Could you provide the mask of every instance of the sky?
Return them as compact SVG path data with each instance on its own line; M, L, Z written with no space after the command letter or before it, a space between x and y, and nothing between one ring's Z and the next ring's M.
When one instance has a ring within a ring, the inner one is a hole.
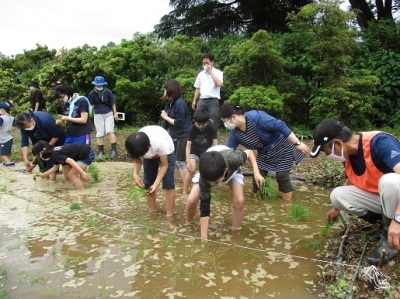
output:
M0 53L9 56L22 53L26 50L36 49L36 43L58 51L63 48L69 49L87 44L98 48L111 42L119 44L123 38L129 40L137 32L145 34L153 31L155 25L159 23L160 19L171 11L168 0L65 0L61 1L49 0L0 0Z

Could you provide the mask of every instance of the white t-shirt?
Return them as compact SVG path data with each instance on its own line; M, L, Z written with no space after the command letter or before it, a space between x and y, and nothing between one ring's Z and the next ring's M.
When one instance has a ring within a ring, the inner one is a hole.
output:
M148 159L155 158L161 156L170 154L174 152L174 144L172 139L169 134L165 129L160 126L150 125L152 126L145 126L138 131L146 133L145 134L149 137L150 141L150 146L149 151L142 157Z
M220 87L217 86L209 73L204 70L198 74L198 75L194 84L194 87L200 89L200 98L216 98L220 99ZM212 71L221 82L222 84L223 82L223 72L214 67L213 66Z

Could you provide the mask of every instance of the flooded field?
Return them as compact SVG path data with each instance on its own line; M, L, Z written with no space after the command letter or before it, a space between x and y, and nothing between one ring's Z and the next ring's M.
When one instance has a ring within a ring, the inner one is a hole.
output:
M261 201L251 193L251 177L246 177L246 203L243 229L238 231L230 230L232 204L228 186L219 187L214 190L216 197L211 206L212 210L209 242L205 244L200 243L200 229L198 223L186 227L184 214L186 197L180 194L182 184L178 179L175 215L172 220L166 217L162 192L158 193L160 214L150 216L147 212L145 199L132 189L132 164L124 162L93 163L99 172L99 182L86 183L86 190L74 191L71 184L66 184L61 174L54 183L44 179L33 180L32 175L22 173L22 162L13 168L0 168L0 281L3 291L11 298L319 298L318 285L320 266L325 265L322 253L325 240L319 236L325 224L325 214L330 205L327 190L311 189L299 182L295 186L296 190L293 201L289 204L278 200ZM306 207L311 214L304 222L289 218L289 211L294 204ZM321 241L321 249L306 248L305 244L313 240Z

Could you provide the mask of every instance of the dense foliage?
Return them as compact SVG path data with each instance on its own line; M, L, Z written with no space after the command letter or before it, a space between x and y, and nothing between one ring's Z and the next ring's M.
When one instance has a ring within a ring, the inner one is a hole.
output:
M399 47L392 47L400 40L395 21L374 19L374 24L362 29L355 25L357 15L340 9L338 1L327 0L312 4L303 5L289 14L286 19L287 30L276 30L261 26L248 37L247 32L206 38L198 32L194 35L175 34L168 39L161 39L154 33L144 35L137 33L129 40L123 40L118 45L111 43L99 49L86 45L68 50L56 51L40 45L33 49L9 58L0 54L0 100L12 98L20 104L12 113L27 110L29 95L27 85L30 80L38 80L46 97L48 110L55 114L60 112L61 102L53 96L52 83L60 79L66 82L81 94L87 95L93 87L91 83L95 75L103 75L117 98L117 110L126 113L126 123L140 125L160 122L160 112L164 105L161 99L164 81L175 77L182 86L185 99L190 106L194 92L193 84L197 74L201 69L201 56L205 53L214 54L216 67L224 71L224 84L222 88L222 100L254 108L263 109L275 116L284 119L288 124L310 128L321 119L328 117L341 119L353 127L367 129L373 126L399 126L400 114L400 58ZM170 1L182 9L184 4L211 5L216 1ZM244 10L245 1L237 1L237 9ZM226 1L217 1L227 5L233 3ZM261 5L261 1L255 1L254 5ZM270 1L276 3L293 1ZM384 45L383 40L392 42Z

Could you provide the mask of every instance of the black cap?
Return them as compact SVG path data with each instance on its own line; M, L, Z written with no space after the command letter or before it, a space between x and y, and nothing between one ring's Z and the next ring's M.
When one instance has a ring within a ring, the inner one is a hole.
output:
M332 119L326 119L322 121L315 127L313 132L314 146L311 151L310 156L314 158L318 156L322 146L328 142L333 139L343 130L344 126L340 121Z
M39 88L39 85L37 81L31 81L28 85L28 87L32 86L36 88Z

